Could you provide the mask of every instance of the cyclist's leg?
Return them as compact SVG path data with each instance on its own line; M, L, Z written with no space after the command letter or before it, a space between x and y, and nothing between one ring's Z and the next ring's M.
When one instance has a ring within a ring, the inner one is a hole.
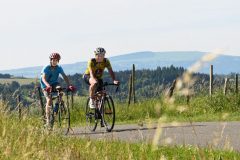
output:
M46 118L46 124L49 125L50 123L50 113L52 105L52 100L48 92L44 90L43 89L43 93L46 99L45 111L46 115L45 114Z
M85 83L89 85L89 98L90 96L89 103L89 107L91 108L95 108L94 105L93 97L95 88L96 87L96 83L94 83L94 79L90 78L90 75L85 74L84 73L83 78L85 82Z
M91 76L89 75L84 74L83 78L84 78L85 83L89 85L89 93L90 101L89 102L90 108L94 108L93 98L95 89L96 88L97 82L95 79L89 77Z
M89 93L90 97L93 97L95 91L97 86L97 81L95 79L91 78L89 80L90 85L89 88Z
M102 79L98 79L96 90L96 92L101 91L102 91L103 87L102 89L103 81Z

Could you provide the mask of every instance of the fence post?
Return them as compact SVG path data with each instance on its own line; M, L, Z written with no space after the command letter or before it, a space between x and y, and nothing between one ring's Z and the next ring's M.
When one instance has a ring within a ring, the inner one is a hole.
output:
M38 93L40 102L40 106L42 111L42 116L44 120L45 114L45 110L43 104L43 100L42 99L40 87L38 85L37 90L38 88Z
M73 110L74 99L73 92L71 92L71 106Z
M133 99L133 103L137 102L136 101L135 92L135 66L133 63L132 74L132 91Z
M176 83L176 79L175 79L172 84L169 90L168 97L171 98L173 94L174 88L175 90Z
M0 97L1 105L3 108L3 94L1 92Z
M210 68L210 78L209 91L209 95L212 96L213 90L213 65L211 65Z
M21 96L19 95L17 96L18 110L19 116L19 120L21 120L22 115L21 102Z
M238 74L236 74L235 77L235 85L236 89L235 87L235 93L238 94Z
M190 96L189 93L186 97L187 101L187 105L189 105L190 101Z
M228 82L228 78L225 78L224 87L224 91L223 92L225 96L227 94Z
M132 92L132 76L130 73L129 82L129 87L128 100L128 107L130 105Z
M69 92L67 92L67 98L66 96L67 100L67 105L69 108Z

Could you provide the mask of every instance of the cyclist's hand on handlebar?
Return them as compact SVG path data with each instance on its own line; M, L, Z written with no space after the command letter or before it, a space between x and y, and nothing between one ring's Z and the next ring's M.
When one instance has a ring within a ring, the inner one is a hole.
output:
M118 80L114 80L113 82L114 84L119 85L120 83Z
M72 86L74 85L70 85L68 86L68 90L69 90L73 92L76 90L76 87Z
M52 87L51 86L47 86L45 89L48 93L52 92Z

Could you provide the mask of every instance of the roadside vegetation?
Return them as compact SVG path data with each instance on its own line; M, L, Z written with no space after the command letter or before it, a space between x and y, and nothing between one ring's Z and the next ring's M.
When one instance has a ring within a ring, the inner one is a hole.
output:
M150 144L140 143L129 143L112 140L114 139L102 140L91 140L87 138L68 137L56 132L49 132L43 129L42 126L41 121L37 118L25 116L20 121L17 117L10 113L2 111L3 106L0 106L1 110L0 115L0 159L50 159L185 159L240 159L240 154L233 151L226 151L214 150L210 148L200 148L189 146L175 146L171 147L163 146L154 147Z
M125 102L120 102L115 100L116 118L116 123L146 123L150 121L157 122L159 118L163 116L166 117L166 122L170 122L174 121L181 122L222 121L239 121L240 119L239 112L240 114L240 95L236 94L232 94L224 95L221 91L214 93L211 97L207 95L201 95L190 98L189 103L187 102L187 98L183 96L176 96L173 102L162 97L143 100L139 101L134 104L129 105ZM72 125L78 125L85 122L85 117L84 115L86 103L86 97L74 97L75 102L71 114Z
M238 152L230 151L213 150L212 148L201 148L189 146L174 146L170 147L164 146L157 146L153 144L139 143L129 143L117 141L113 138L108 140L90 140L90 138L67 137L57 132L48 132L42 127L41 114L41 110L39 106L37 93L32 90L38 85L34 83L26 85L21 85L14 81L8 84L0 85L1 93L0 113L0 159L239 159L240 155ZM138 71L137 74L143 77L136 82L136 103L127 104L127 98L128 86L127 81L130 71L121 72L117 73L122 76L121 93L115 94L114 98L116 111L116 124L129 123L137 123L140 125L159 122L163 123L174 122L224 121L236 121L240 120L239 114L240 108L240 95L234 93L233 86L231 82L229 92L224 96L222 89L223 77L219 75L213 95L209 96L206 88L209 84L207 75L198 75L204 79L195 81L194 89L195 93L186 95L180 93L186 88L181 88L181 91L177 90L171 98L165 96L165 91L170 87L171 83L178 75L184 71L182 68L177 68L172 67L168 68L159 68L155 71L147 70ZM78 88L79 92L74 96L74 105L70 106L71 110L71 125L76 127L85 125L85 112L87 88L79 77L81 76L77 74L71 77L72 83L80 85ZM18 105L16 99L17 95L22 95L22 99L21 103L22 108L21 121L19 121L17 109ZM156 78L151 80L151 76ZM188 91L193 88L187 88ZM113 94L114 90L109 93Z

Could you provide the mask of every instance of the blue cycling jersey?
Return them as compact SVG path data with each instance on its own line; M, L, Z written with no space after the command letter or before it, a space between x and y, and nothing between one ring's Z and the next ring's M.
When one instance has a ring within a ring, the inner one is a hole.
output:
M61 66L57 65L57 66L53 68L52 69L50 65L48 65L44 67L43 68L41 72L41 75L45 74L46 75L46 79L47 81L51 86L57 84L58 82L59 74L61 74L61 75L65 74ZM46 86L42 80L42 75L40 79L41 88L44 89L46 88Z

